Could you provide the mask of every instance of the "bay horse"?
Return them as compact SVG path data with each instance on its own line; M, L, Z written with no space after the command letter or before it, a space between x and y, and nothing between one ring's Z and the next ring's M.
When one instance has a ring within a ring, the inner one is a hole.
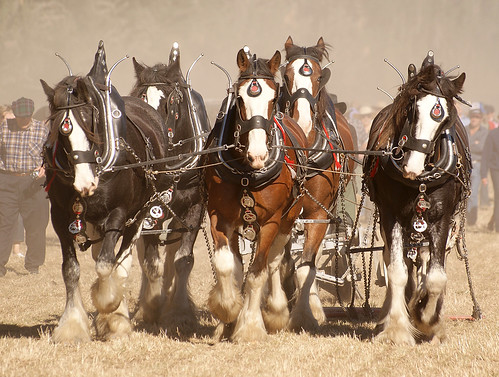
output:
M161 202L155 203L162 208L163 218L150 218L149 227L153 234L143 235L137 244L143 272L140 304L145 322L162 322L172 329L189 330L196 322L195 308L189 292L188 281L194 262L193 247L206 209L201 193L201 176L196 168L200 157L192 152L199 152L203 149L206 137L211 129L202 96L191 88L188 77L184 79L180 65L180 50L176 42L171 49L168 65L160 63L151 67L140 63L133 57L133 63L137 80L130 95L141 99L153 107L160 115L164 122L163 131L167 144L165 157L184 156L167 163L169 177L173 177L173 183L169 195L171 202L167 205ZM165 220L171 220L168 225L166 241L160 242L159 233ZM163 263L157 248L160 243L165 244L166 257Z
M69 67L69 74L52 89L45 81L40 80L47 98L51 114L49 119L50 131L45 147L46 189L51 205L52 223L60 241L63 259L62 273L66 289L66 307L52 336L55 342L87 341L91 339L88 317L83 305L79 285L80 269L76 252L76 245L83 251L92 244L92 255L96 262L97 279L92 287L92 301L98 312L95 322L98 338L107 339L127 334L132 330L125 295L125 287L132 261L131 248L140 233L148 202L157 190L154 180L146 166L112 172L112 167L149 161L165 156L161 117L156 111L139 99L130 97L121 97L110 81L110 75L117 63L108 72L104 47L104 43L100 41L92 68L86 76L74 76ZM121 236L119 250L115 255L115 248Z
M309 154L307 163L308 169L305 186L307 190L304 200L302 218L320 221L303 225L305 238L300 264L296 269L296 280L297 296L291 315L289 328L298 331L304 329L308 331L314 330L326 319L319 297L315 280L316 272L316 256L329 224L321 220L332 220L340 186L340 175L345 172L353 172L353 160L344 161L340 160L341 150L353 150L353 140L347 120L333 103L325 87L331 73L328 68L321 68L322 58L328 58L327 48L322 36L315 46L301 47L294 44L290 35L285 43L286 65L283 71L283 87L280 104L283 111L297 121L307 137L307 147L313 149ZM344 185L348 183L350 176L346 175Z
M237 54L239 78L224 102L216 124L207 142L207 148L225 145L236 146L222 152L209 154L209 165L205 170L205 177L211 232L214 242L212 265L217 280L209 295L208 304L210 311L221 321L224 331L220 335L229 337L234 341L249 341L263 339L269 333L286 328L289 318L287 299L281 285L280 267L285 245L289 240L292 227L302 208L302 197L300 193L305 173L302 167L306 159L306 152L283 149L287 146L306 147L306 137L294 120L276 110L279 88L274 78L282 59L279 50L268 60L252 57L242 49ZM242 261L238 245L239 234L253 242L252 262L244 279ZM268 280L268 296L262 297ZM261 305L265 301L263 312Z
M388 285L378 328L381 332L377 336L379 340L399 344L413 344L417 341L428 340L437 343L444 339L445 332L442 314L447 277L445 270L446 250L450 248L459 226L454 218L463 211L469 191L471 164L467 135L457 113L454 99L462 100L460 96L465 79L465 72L456 77L448 77L434 61L434 53L429 51L418 73L414 64L408 65L409 79L401 86L393 103L382 109L373 121L368 142L368 151L387 151L386 157L366 156L363 169L365 182L371 199L379 209L381 234L385 243L384 260L387 267Z

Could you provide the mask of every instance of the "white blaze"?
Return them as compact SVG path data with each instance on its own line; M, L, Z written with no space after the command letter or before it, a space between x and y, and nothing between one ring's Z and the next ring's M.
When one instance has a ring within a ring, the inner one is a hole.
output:
M95 176L91 166L89 163L75 163L74 167L75 171L75 177L73 185L76 191L78 191L83 196L92 195L97 187L98 183L98 177ZM68 138L71 145L72 151L90 151L91 147L90 143L85 133L78 123L73 114L70 110L69 115L73 128Z
M258 82L262 89L262 91L260 95L256 97L251 97L247 94L247 90L252 80L250 80L239 88L239 94L243 100L246 111L246 117L248 120L255 116L261 116L268 120L269 102L275 98L275 90L269 87L263 79L257 79ZM265 130L261 129L255 129L248 132L248 148L247 152L248 156L252 157L252 161L251 166L255 169L263 168L265 162L268 157L267 142L267 136Z
M312 85L311 76L303 76L298 72L305 62L305 59L296 59L292 64L294 75L293 85L291 89L291 94L293 94L302 88L308 90L312 95ZM298 98L297 101L297 109L299 113L299 117L297 121L307 137L312 129L312 118L311 113L310 104L306 98Z
M437 97L432 95L428 95L417 101L417 110L419 114L418 122L415 127L415 138L418 139L433 140L440 125L448 116L447 102L444 98L440 98L440 103L445 114L443 118L440 122L433 120L430 115L432 108L437 102ZM426 154L421 152L411 150L406 153L406 165L404 169L407 174L413 173L418 176L423 173L425 164Z

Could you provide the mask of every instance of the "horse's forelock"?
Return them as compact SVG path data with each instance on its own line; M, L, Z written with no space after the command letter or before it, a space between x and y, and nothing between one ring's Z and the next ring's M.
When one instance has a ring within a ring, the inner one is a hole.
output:
M306 54L311 56L316 59L320 62L324 58L329 59L329 54L327 50L316 46L306 47L306 53ZM293 60L293 57L305 54L305 48L298 46L294 45L286 49L286 60L290 61Z
M246 71L241 73L239 77L248 77L255 73L260 76L265 76L274 77L269 67L268 66L269 59L258 58L256 62L256 71L255 69L255 65L253 61L251 61L251 63L246 70Z

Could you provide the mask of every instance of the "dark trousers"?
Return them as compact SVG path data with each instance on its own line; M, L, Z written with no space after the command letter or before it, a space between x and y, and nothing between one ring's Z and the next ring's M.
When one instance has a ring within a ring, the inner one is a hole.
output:
M25 241L27 246L27 250L25 258L25 268L29 270L35 269L43 264L45 260L46 244L46 228L48 224L49 214L49 204L46 198L46 194L42 186L44 179L34 180L29 176L16 176L3 173L0 173L0 272L5 272L5 266L8 262L11 251L15 231L18 224L18 213L22 218L26 234Z
M493 187L494 195L494 203L493 216L493 220L495 224L495 231L499 233L499 170L491 169L490 168L490 173Z

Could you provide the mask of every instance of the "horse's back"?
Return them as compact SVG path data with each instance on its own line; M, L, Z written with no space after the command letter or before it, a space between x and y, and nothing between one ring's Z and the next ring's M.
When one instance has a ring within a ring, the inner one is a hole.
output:
M126 115L130 122L129 122L128 127L137 127L139 132L151 142L154 148L155 154L159 155L163 155L164 135L163 136L164 128L164 123L159 113L151 106L139 98L129 96L125 96L123 99L125 103L125 107ZM131 121L134 125L129 125Z

